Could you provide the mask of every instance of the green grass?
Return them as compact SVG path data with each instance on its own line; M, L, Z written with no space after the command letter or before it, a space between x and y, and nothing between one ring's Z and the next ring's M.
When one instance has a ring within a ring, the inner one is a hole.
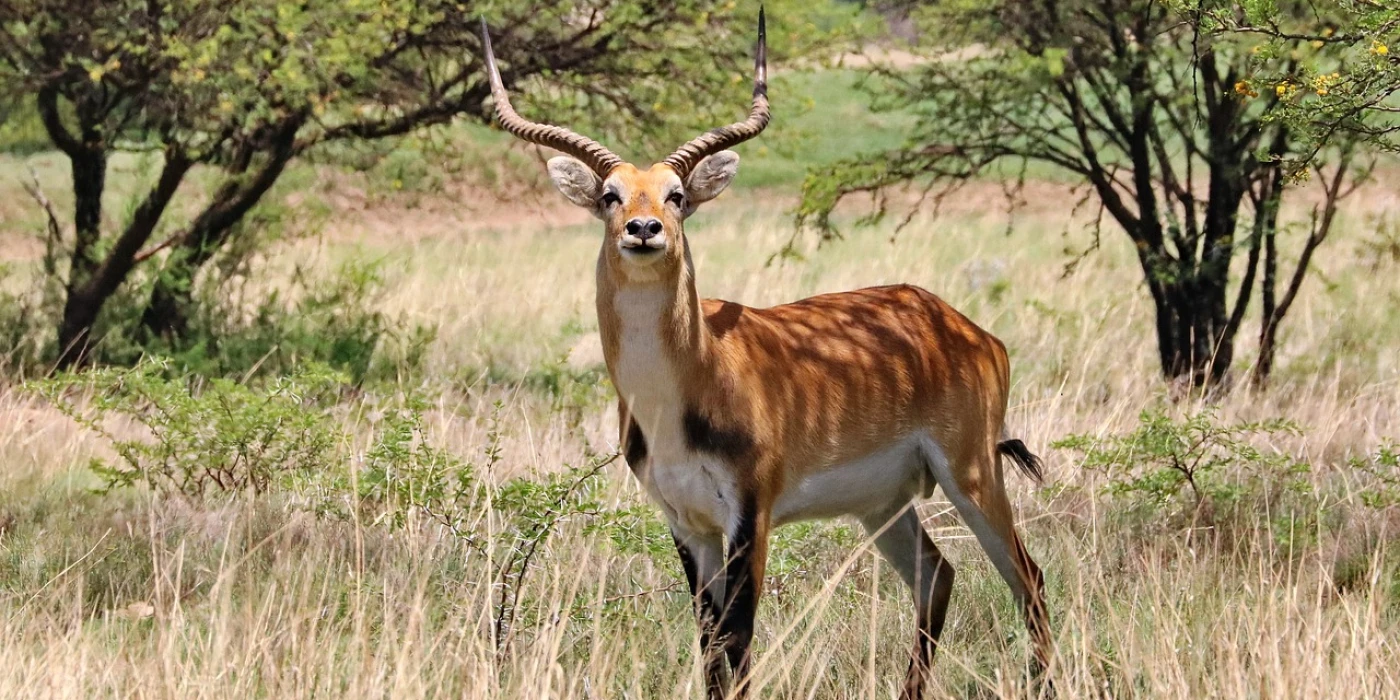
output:
M901 146L915 120L909 113L873 112L869 106L869 98L862 90L862 74L849 70L783 73L775 78L769 92L774 118L762 138L739 146L735 149L743 159L742 174L735 185L741 188L768 188L792 186L800 183L809 169L864 154L881 152Z

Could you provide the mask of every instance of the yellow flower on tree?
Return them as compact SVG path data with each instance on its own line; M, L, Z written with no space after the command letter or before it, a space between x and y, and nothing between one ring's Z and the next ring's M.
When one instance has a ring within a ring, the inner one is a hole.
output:
M1316 94L1322 96L1329 94L1331 86L1340 80L1340 73L1335 73L1318 75L1313 79L1311 84Z

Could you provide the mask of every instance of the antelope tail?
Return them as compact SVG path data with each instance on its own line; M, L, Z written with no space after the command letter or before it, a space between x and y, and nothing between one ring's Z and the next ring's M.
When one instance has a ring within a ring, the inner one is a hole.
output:
M1020 439L1009 439L997 443L997 451L1001 454L1009 457L1024 474L1038 483L1044 483L1041 459L1033 454Z

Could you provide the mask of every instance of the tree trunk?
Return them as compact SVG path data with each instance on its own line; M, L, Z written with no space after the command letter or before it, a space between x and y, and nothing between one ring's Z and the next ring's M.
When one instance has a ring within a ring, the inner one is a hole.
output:
M79 237L69 278L64 311L58 331L61 352L54 369L65 369L86 364L89 359L92 330L104 304L117 290L141 259L140 250L147 242L192 162L179 149L170 149L159 179L133 213L131 220L99 261L93 253L99 234L100 207L94 206L92 199L100 203L100 175L94 176L91 170L95 168L105 171L105 157L98 151L96 158L73 157L75 191L78 195L80 219L90 227L84 237Z
M1356 191L1355 183L1344 191L1343 186L1348 180L1354 152L1346 147L1340 155L1338 164L1329 178L1320 167L1317 171L1324 188L1324 202L1314 212L1312 227L1281 299L1276 300L1277 262L1276 226L1271 227L1265 239L1265 276L1262 283L1263 311L1261 322L1259 358L1251 380L1256 389L1266 388L1274 365L1277 346L1278 329L1295 299L1305 279L1313 256L1317 249L1329 236L1341 201ZM1364 180L1372 169L1367 167L1364 174L1355 176ZM1273 206L1276 217L1277 202Z
M1167 287L1159 302L1155 297L1159 356L1162 374L1167 380L1188 380L1191 386L1203 388L1217 385L1226 380L1233 353L1233 334L1225 334L1226 329L1213 323L1214 314L1210 308L1211 304L1198 292L1190 291L1194 285L1176 284Z
M100 264L94 255L94 248L100 237L101 229L102 196L105 186L106 156L99 148L80 148L69 154L75 202L75 240L65 292L65 303L58 330L59 355L55 367L61 370L85 364L88 359L91 330L103 300L95 298L91 291L92 281Z
M1160 369L1164 378L1170 381L1184 380L1194 387L1203 388L1217 385L1225 381L1233 358L1233 343L1235 327L1226 321L1226 290L1228 286L1228 266L1193 263L1192 259L1170 260L1162 250L1154 259L1168 261L1145 266L1146 281L1154 303Z
M66 370L86 365L90 358L90 343L92 330L102 306L102 300L94 298L84 290L70 290L66 299L58 330L58 337L60 353L55 365L56 370Z

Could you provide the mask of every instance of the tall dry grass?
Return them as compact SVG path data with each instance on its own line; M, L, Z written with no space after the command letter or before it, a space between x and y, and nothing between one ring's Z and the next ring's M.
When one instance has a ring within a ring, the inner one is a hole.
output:
M1175 402L1155 373L1150 308L1129 253L1113 233L1067 277L1063 265L1092 240L1087 223L1069 217L1051 193L1032 202L1009 235L992 199L973 196L939 220L917 220L892 243L890 226L848 232L846 240L802 249L805 261L763 265L791 233L772 196L762 192L715 203L689 225L701 293L764 306L827 291L900 281L919 284L943 296L1008 344L1015 374L1010 429L1047 460L1045 489L1014 478L1010 486L1030 550L1045 569L1059 653L1048 675L1060 697L1392 697L1400 694L1397 557L1389 550L1395 513L1363 507L1356 495L1364 485L1345 463L1397 437L1400 371L1397 267L1364 253L1374 212L1357 208L1329 247L1285 329L1275 386L1263 395L1241 388L1212 398L1223 421L1288 417L1304 428L1260 446L1308 461L1324 514L1314 531L1282 543L1267 511L1228 537L1188 526L1146 530L1117 511L1103 474L1082 469L1076 454L1048 447L1067 433L1128 433L1147 406L1184 414L1202 405L1191 397ZM17 386L0 395L0 678L2 697L384 697L659 698L704 696L688 599L675 557L623 552L574 521L549 540L525 586L525 607L504 646L489 633L499 593L487 562L425 520L395 531L373 522L324 521L288 505L290 497L233 502L156 499L145 493L92 496L85 462L109 449ZM348 255L383 258L389 275L386 309L437 324L440 332L421 381L439 397L432 413L433 440L461 456L478 455L495 414L504 449L497 478L555 470L613 448L617 426L607 390L588 383L599 358L591 303L598 233L592 224L482 231L463 221L459 232L405 243L392 231L295 243L275 253L268 265L331 265ZM897 691L914 626L907 592L852 526L796 526L780 538L758 625L757 695L778 698L892 697ZM922 506L926 524L959 573L933 686L938 696L1023 697L1043 692L1025 677L1026 638L1004 585L941 495ZM611 498L622 505L643 500L624 468L614 467Z

